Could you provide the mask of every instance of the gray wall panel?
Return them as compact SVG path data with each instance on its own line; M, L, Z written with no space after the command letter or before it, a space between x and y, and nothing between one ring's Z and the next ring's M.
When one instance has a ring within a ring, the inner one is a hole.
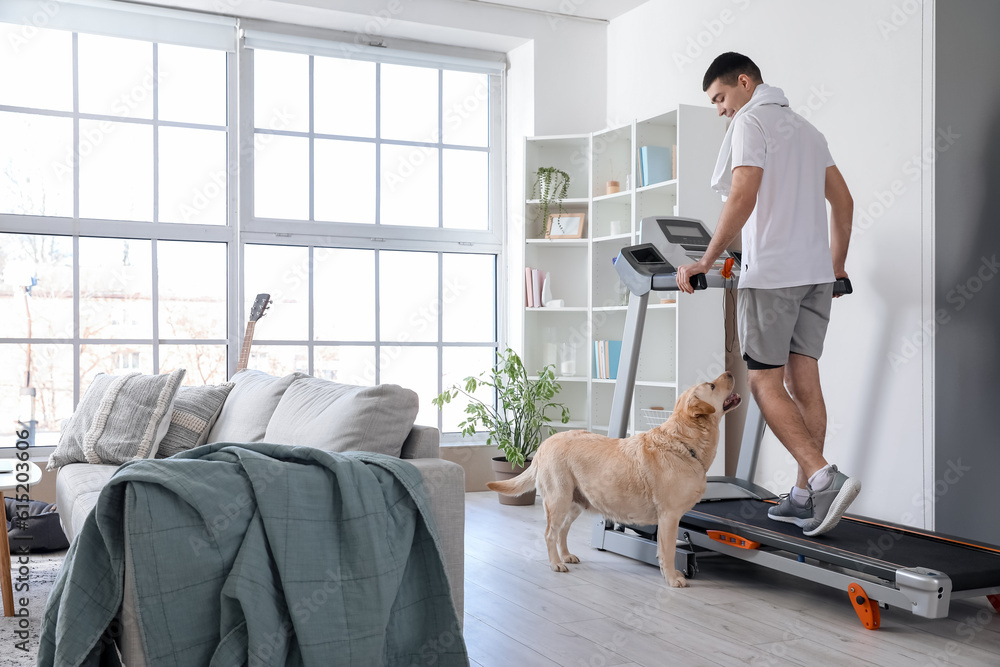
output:
M1000 61L1000 42L995 35L1000 22L1000 4L992 0L950 0L937 2L936 33L935 107L936 143L933 155L935 174L935 306L937 325L932 328L935 351L935 487L926 491L935 495L935 526L938 531L1000 545L1000 521L996 517L1000 470L1000 432L997 427L1000 410L1000 352L997 348L1000 326L1000 209L997 205L1000 192L1000 76L995 65Z

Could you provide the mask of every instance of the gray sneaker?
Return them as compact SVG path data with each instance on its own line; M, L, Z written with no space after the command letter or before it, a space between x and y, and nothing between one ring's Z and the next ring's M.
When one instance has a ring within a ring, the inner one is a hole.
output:
M826 488L819 490L811 489L811 501L814 513L814 517L808 525L803 526L804 535L811 537L825 533L833 529L861 490L861 482L847 476L839 471L836 466L831 466L832 478Z
M811 498L807 501L805 506L801 506L792 500L790 493L781 496L778 504L773 506L768 509L768 518L778 521L795 524L797 526L802 527L813 522L814 512Z

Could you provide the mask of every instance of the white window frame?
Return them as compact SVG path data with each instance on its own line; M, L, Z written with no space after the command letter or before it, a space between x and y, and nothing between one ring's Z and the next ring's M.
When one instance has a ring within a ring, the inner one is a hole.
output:
M312 283L311 257L314 247L428 251L439 253L486 254L496 256L495 295L496 340L488 343L462 343L462 348L479 345L503 349L506 337L507 280L503 270L505 253L505 78L502 55L398 40L399 49L357 44L352 33L317 30L104 0L64 0L57 15L49 15L42 27L73 30L73 111L67 112L0 106L0 110L74 118L74 147L79 145L79 121L91 119L198 128L199 124L160 121L156 113L151 121L81 113L79 109L77 32L135 38L152 42L206 47L237 35L237 25L262 29L283 43L296 42L311 55L345 55L345 48L356 57L403 64L423 64L445 69L491 68L496 75L490 77L491 122L490 127L490 227L486 231L366 224L265 220L253 219L253 76L251 51L240 39L227 54L227 225L159 223L157 135L154 131L154 221L148 222L83 219L79 217L79 165L74 165L73 217L59 217L0 214L0 232L70 237L73 245L73 338L0 338L0 344L70 344L73 348L74 370L73 405L81 400L80 346L98 344L151 344L154 372L159 372L159 345L190 342L159 338L157 241L203 241L227 244L227 339L197 340L203 344L226 344L229 375L236 371L247 316L248 300L243 281L243 251L247 244L309 246L311 287ZM152 241L152 289L153 329L151 339L84 339L80 337L79 240L90 237ZM37 24L35 0L4 0L0 22ZM309 360L313 369L312 294L310 286ZM439 369L444 348L439 325L437 342L420 344L437 346ZM259 341L263 344L304 344L300 341ZM35 446L34 455L46 455L52 448ZM460 439L442 433L442 442ZM14 451L0 443L0 452ZM310 212L314 196L310 188Z

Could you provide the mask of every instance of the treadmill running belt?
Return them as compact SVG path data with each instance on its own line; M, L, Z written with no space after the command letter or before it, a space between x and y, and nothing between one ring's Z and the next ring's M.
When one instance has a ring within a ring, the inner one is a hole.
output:
M972 590L1000 585L1000 552L846 518L842 520L831 532L812 538L805 537L796 525L770 520L766 514L770 504L755 500L724 500L698 503L681 521L682 530L685 525L707 529L724 530L758 541L765 545L878 576L891 581L895 580L894 570L909 567L923 567L942 572L951 578L954 591Z

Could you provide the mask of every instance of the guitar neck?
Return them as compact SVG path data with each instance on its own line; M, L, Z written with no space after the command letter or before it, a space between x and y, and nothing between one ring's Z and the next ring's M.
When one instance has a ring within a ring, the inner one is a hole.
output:
M246 330L239 358L237 371L242 370L247 368L256 321L248 321Z

